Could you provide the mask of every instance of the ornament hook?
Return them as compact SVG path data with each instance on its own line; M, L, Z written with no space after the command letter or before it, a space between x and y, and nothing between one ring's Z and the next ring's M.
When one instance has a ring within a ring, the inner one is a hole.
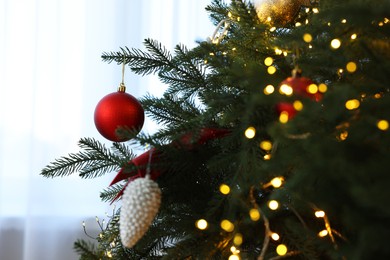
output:
M122 69L122 80L119 86L118 91L121 92L125 92L126 88L125 84L124 83L125 66L126 64L126 58L127 57L123 56Z

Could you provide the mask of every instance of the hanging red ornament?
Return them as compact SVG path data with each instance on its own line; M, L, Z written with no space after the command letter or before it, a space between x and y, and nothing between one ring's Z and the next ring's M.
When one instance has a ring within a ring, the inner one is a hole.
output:
M95 125L100 134L107 139L114 142L123 142L129 140L129 137L125 138L117 133L121 130L130 131L136 135L142 128L144 121L144 111L139 101L133 96L125 92L125 88L124 84L121 84L118 91L107 95L100 100L95 109L94 118Z
M318 102L322 97L322 93L318 91L318 88L311 79L301 76L301 69L294 69L292 72L292 76L287 78L281 82L280 87L280 92L289 96L294 94L300 97L307 97ZM281 102L276 105L277 114L278 112L279 116L282 112L286 112L288 115L288 119L292 119L296 115L298 111L294 108L293 104L286 102Z

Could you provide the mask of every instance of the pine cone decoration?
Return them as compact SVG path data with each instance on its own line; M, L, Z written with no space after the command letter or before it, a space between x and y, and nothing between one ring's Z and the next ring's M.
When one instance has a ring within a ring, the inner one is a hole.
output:
M120 214L120 233L122 244L128 248L132 247L141 239L148 229L157 213L159 209L161 201L161 191L156 182L146 177L147 178L138 178L128 184L122 196L122 206Z

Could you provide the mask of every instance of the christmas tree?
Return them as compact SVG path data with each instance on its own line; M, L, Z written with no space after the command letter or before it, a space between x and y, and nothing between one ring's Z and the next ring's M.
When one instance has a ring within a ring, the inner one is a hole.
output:
M193 50L178 44L172 53L154 39L145 39L145 49L124 48L102 54L103 61L127 65L134 73L142 75L155 74L168 86L162 97L147 95L130 103L130 118L133 112L138 119L127 123L116 123L112 118L98 119L112 106L122 106L121 102L112 101L100 112L95 112L95 119L114 142L110 149L94 138L81 138L79 152L57 159L45 167L41 174L46 177L62 177L77 173L83 178L93 178L114 172L113 181L101 194L101 199L108 202L117 201L123 206L111 215L94 243L81 239L74 243L81 259L359 259L390 259L390 250L387 240L390 233L390 177L388 164L390 160L390 136L389 132L390 110L390 56L389 31L390 4L389 0L326 0L314 1L304 0L228 1L214 0L205 8L217 29L208 41L200 41ZM138 133L143 124L143 111L161 127L154 133ZM136 155L133 149L137 146L148 146L147 152ZM123 86L115 95L125 95Z

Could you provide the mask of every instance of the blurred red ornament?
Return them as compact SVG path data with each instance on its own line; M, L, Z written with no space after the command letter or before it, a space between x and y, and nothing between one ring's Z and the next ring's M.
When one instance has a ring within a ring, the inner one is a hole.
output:
M313 81L311 79L304 77L301 76L301 71L297 69L293 69L292 76L288 78L281 82L280 86L286 85L287 86L292 88L294 94L296 94L299 96L308 97L316 101L319 101L322 97L322 93L318 92L318 90L314 91L309 91L309 87L313 84L315 85Z
M280 102L282 103L278 103L276 106L277 113L280 115L282 112L286 112L288 115L288 119L290 119L294 117L298 111L296 110L292 104L285 102Z
M189 149L193 149L195 144L196 145L202 145L208 141L214 139L223 137L230 133L231 131L227 129L206 128L202 128L198 133L192 133L190 132L185 134L179 138L179 140L172 143L172 144L181 146L181 147Z
M114 142L123 142L128 140L131 138L125 138L118 135L118 130L122 129L127 131L131 131L136 134L141 130L144 122L144 111L139 101L131 95L125 92L124 87L115 92L107 95L100 100L95 109L94 118L95 125L100 134L107 139Z
M113 202L120 198L123 194L125 187L132 181L136 179L141 177L145 177L148 171L151 179L156 180L165 170L161 168L151 167L150 165L156 165L161 159L162 153L155 148L151 148L151 149L139 155L128 162L129 166L135 166L136 169L132 171L126 171L126 167L121 168L110 184L109 187L123 180L128 179L128 182L125 186L116 196L112 201ZM231 130L225 129L207 128L203 128L197 133L186 133L177 141L172 142L170 145L173 145L179 148L180 147L190 150L194 148L193 144L201 145L205 144L207 141L219 138L223 138L231 132ZM150 168L148 170L148 164L150 164L149 166Z
M298 69L294 69L292 72L292 76L287 78L281 82L280 87L283 89L288 89L292 91L292 94L296 94L298 96L303 97L307 97L314 100L318 102L322 99L322 93L318 91L318 89L315 84L311 79L301 76L301 71ZM294 108L293 104L286 102L281 102L276 105L276 109L279 116L283 112L287 112L289 119L293 118L297 113L299 111ZM309 88L313 85L313 89Z

